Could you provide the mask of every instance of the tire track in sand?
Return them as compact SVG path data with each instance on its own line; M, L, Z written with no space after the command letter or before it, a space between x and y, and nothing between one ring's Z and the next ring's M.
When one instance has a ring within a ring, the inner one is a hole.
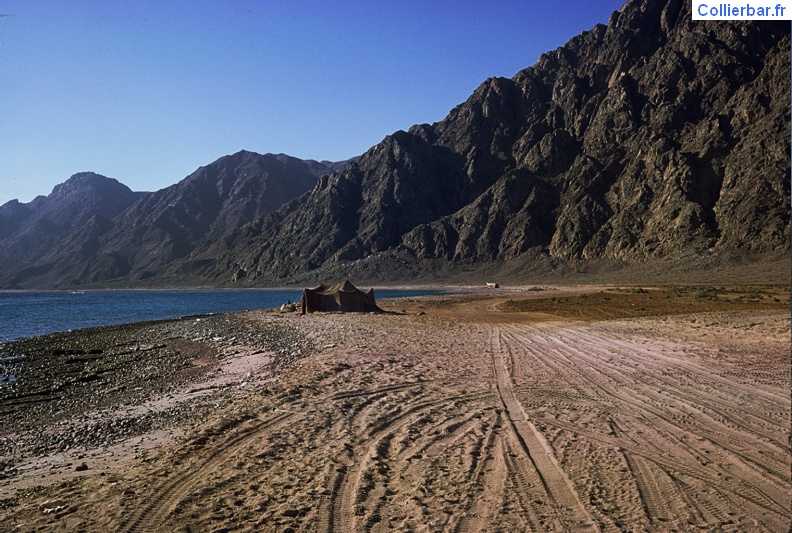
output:
M496 467L495 464L498 459L502 460L501 444L500 439L496 440L496 433L502 426L501 414L498 413L494 424L488 428L487 434L481 439L481 448L478 454L479 459L472 464L471 482L482 487L482 493L472 498L464 513L457 522L454 533L463 533L483 530L486 525L491 523L490 515L496 511L489 495L494 494L501 498L504 491L505 493L506 470L505 466Z
M612 405L609 410L621 412L640 424L640 431L633 432L632 445L623 434L615 439L551 419L544 419L543 423L565 429L572 433L587 433L590 439L627 450L634 456L642 457L657 467L662 474L654 477L660 480L673 473L685 474L721 491L738 497L761 510L787 517L789 513L779 496L787 493L783 465L776 466L758 455L750 456L745 452L757 428L745 425L741 437L728 439L728 427L722 421L700 410L700 405L708 405L707 394L665 375L664 370L683 368L696 377L699 389L706 383L706 368L679 357L674 358L656 349L628 343L626 339L613 340L591 331L588 327L557 329L551 335L525 327L507 326L513 336L503 335L506 342L512 340L523 347L535 363L554 368L559 382L590 384L585 390L598 389L603 394L599 401ZM669 499L679 492L677 484L647 482L640 491L642 496L655 486L669 490L662 497ZM722 506L695 493L692 500L703 505ZM738 396L742 388L724 386L721 394ZM710 443L714 452L708 456L699 450L701 443ZM643 468L633 468L636 478L652 467L642 462ZM734 408L750 413L752 408L734 403ZM636 364L643 368L642 372L625 373ZM622 354L620 364L610 364L615 354ZM698 437L695 445L687 438L692 434ZM697 413L688 421L683 415L691 412ZM619 350L608 349L609 342ZM663 515L670 517L678 514L668 512Z
M155 530L162 527L163 523L183 499L189 495L192 489L203 481L206 473L216 467L225 460L235 456L232 451L243 446L251 440L257 438L262 431L275 427L293 416L291 412L281 412L273 417L255 424L243 430L227 440L223 446L213 447L216 451L197 464L190 465L188 473L178 474L171 477L160 487L154 491L150 502L134 515L123 523L119 531L127 533L142 533Z
M626 453L623 454L637 484L644 510L649 521L657 527L661 523L666 523L680 516L688 510L684 507L671 508L670 504L672 500L666 496L673 491L661 477L664 473L655 471L654 467L642 457Z
M463 394L440 398L428 398L424 395L402 398L391 395L383 394L381 388L370 391L376 398L386 405L379 405L377 416L370 421L358 421L359 430L353 439L354 445L350 445L348 463L328 479L327 489L329 496L318 509L319 530L330 533L355 531L359 530L359 523L367 520L360 507L365 501L370 493L382 489L365 478L372 464L388 458L391 440L404 428L429 410L468 401L482 396L482 394ZM354 397L365 397L364 391L356 391ZM353 419L360 414L353 409L349 411ZM351 425L353 420L345 420L344 425ZM399 387L391 390L399 391L408 387ZM365 400L368 408L370 402Z
M527 459L534 466L548 497L554 504L558 513L558 517L568 531L579 532L593 532L599 529L582 504L574 487L557 461L549 444L529 419L513 390L512 379L507 367L504 350L501 344L501 332L496 326L491 331L491 355L497 391L504 408L507 419Z

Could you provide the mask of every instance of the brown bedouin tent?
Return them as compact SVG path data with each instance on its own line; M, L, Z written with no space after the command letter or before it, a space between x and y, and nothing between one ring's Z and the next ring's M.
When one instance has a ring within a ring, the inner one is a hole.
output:
M373 289L364 292L358 289L348 280L332 285L321 284L314 288L304 288L301 304L301 314L320 311L361 312L383 312L376 304Z

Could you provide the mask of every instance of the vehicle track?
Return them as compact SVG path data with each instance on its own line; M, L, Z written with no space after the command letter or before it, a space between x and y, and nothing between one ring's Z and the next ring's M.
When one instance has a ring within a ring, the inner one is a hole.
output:
M154 498L137 513L122 523L120 531L128 533L145 532L153 531L161 527L165 521L182 499L189 495L194 487L206 481L203 477L207 471L234 456L232 451L245 445L250 441L260 437L261 433L286 422L294 414L287 412L282 412L272 417L259 421L250 427L240 430L225 441L222 447L213 447L215 451L195 464L191 464L189 472L172 475L164 484L154 491Z
M454 530L457 533L482 531L486 525L491 524L491 516L495 511L497 503L501 501L505 490L506 470L505 465L499 467L495 464L498 459L503 460L501 439L497 435L502 426L501 414L497 413L495 421L481 440L481 446L478 450L471 465L470 482L477 489L477 494L469 502L464 512L459 518Z
M688 513L687 509L671 508L666 495L670 493L669 483L664 478L664 473L659 471L644 458L626 453L625 457L633 476L636 481L649 522L658 527L674 519L678 520Z
M330 494L329 502L320 509L319 521L323 530L330 532L359 531L358 517L364 520L363 504L368 504L368 520L376 519L378 508L382 506L384 490L380 483L374 482L369 474L373 462L381 465L388 457L392 440L416 419L432 410L448 408L455 409L462 403L485 396L479 393L427 399L424 395L405 398L378 396L376 402L370 403L366 394L358 394L354 397L366 398L367 409L378 407L379 416L369 416L370 421L360 420L361 410L351 409L352 418L343 423L356 425L352 464L338 472L331 480L327 489ZM369 494L374 494L372 503L367 501ZM382 390L372 391L376 397ZM456 428L465 428L463 421ZM378 401L384 404L377 406Z
M491 334L491 355L497 390L505 411L506 418L516 437L525 456L533 465L547 493L547 497L555 504L559 517L568 531L599 531L598 527L582 504L573 484L559 464L550 445L530 420L515 394L512 379L507 369L506 352L502 345L501 334L499 327L493 327Z
M610 338L585 326L539 328L520 324L503 325L502 339L509 345L510 357L522 367L534 370L534 376L560 390L553 395L558 398L562 389L571 393L571 404L556 403L555 407L577 414L565 422L557 418L542 419L542 423L562 429L569 435L585 434L587 440L625 451L648 516L655 523L687 516L694 521L705 515L727 522L728 503L738 497L746 507L789 519L790 513L778 496L787 492L789 465L780 459L786 456L784 447L776 444L778 433L767 430L772 419L762 414L762 406L773 393L769 391L749 403L747 387L723 377L717 378L718 393L713 399L704 386L712 371L693 361L684 351L669 345L655 349L644 342ZM717 492L703 493L671 480L689 478L694 485L717 487ZM616 430L610 415L613 411L619 413L620 421L629 431L615 438ZM675 501L671 509L655 502ZM602 413L593 417L586 413ZM688 502L688 507L677 502ZM719 494L729 495L725 500Z

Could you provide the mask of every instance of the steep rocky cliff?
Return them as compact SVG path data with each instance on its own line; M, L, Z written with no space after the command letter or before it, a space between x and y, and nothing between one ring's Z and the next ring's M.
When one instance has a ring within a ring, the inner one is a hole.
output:
M199 251L203 274L222 278L225 272L245 272L249 279L276 280L335 265L356 265L369 258L446 262L449 266L499 264L527 256L556 263L607 260L629 264L701 255L735 256L785 253L790 244L790 46L788 22L693 22L686 1L635 0L629 2L608 22L578 36L510 79L490 78L441 122L391 134L342 172L322 179L304 199L230 236L224 244ZM190 260L179 265L180 272L191 272Z
M137 197L126 188L102 212L87 194L89 208L63 218L42 215L69 186L26 205L12 202L0 207L0 247L18 252L22 259L0 258L0 286L36 287L115 283L137 285L266 285L345 275L387 281L483 272L507 273L515 279L530 273L597 268L639 268L647 264L688 265L692 270L789 256L790 239L790 23L692 21L688 1L630 0L604 24L579 35L512 78L490 78L442 121L394 133L355 160L338 164L240 152L204 167L173 187Z
M511 80L491 80L490 85L519 89L528 112L515 117L509 164L511 168L486 194L450 217L416 229L404 237L403 244L420 256L444 255L449 258L510 258L533 246L543 246L552 257L564 259L614 258L632 262L711 248L760 252L785 249L789 242L789 38L787 25L691 22L686 6L648 2L626 6L623 15L614 15L608 27L598 27L543 58ZM429 249L440 235L446 247Z

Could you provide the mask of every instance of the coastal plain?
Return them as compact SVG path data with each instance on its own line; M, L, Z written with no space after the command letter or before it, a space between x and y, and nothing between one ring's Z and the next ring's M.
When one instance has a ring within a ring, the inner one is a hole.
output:
M15 380L0 386L0 526L3 531L575 531L787 531L792 521L790 434L790 339L789 286L770 285L701 287L665 286L531 286L452 291L444 295L381 301L381 314L292 313L264 310L90 329L10 342L0 346Z

